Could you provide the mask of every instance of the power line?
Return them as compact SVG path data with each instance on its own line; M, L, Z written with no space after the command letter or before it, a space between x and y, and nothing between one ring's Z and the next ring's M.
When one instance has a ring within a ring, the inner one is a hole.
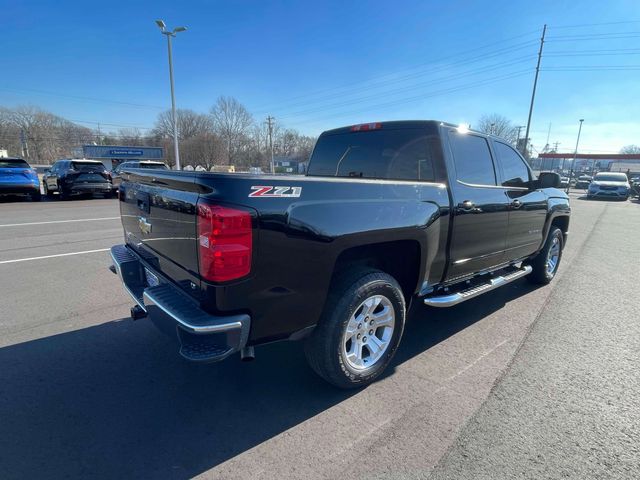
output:
M387 107L392 107L419 100L443 95L490 84L497 82L515 78L530 74L531 69L521 71L512 73L466 84L421 95L408 98L401 100L371 105L360 109L334 113L330 115L322 117L315 117L309 120L294 122L298 125L307 124L326 119L342 118L342 117L375 109L379 111Z
M537 32L535 30L512 37L478 47L438 58L425 63L419 64L410 68L393 72L369 79L375 81L390 77L393 81L397 80L397 74L403 71L408 72L419 68L428 67L443 61L449 61L453 58L469 55L471 53L480 51L492 46L503 44L516 39L525 37ZM286 101L291 101L314 96L337 90L349 89L366 82L351 82L351 83L340 86L327 88L292 97ZM501 49L506 50L516 48L521 48L537 43L532 40ZM261 111L262 109L271 107L274 104L258 105L254 111ZM469 59L465 59L458 62L469 62ZM476 58L487 58L484 55ZM500 51L495 52L500 54Z
M333 108L361 103L369 100L379 98L381 94L385 96L419 90L426 86L437 85L444 83L448 83L449 81L491 72L496 70L502 66L511 66L531 60L534 56L529 56L519 60L508 62L503 62L496 64L465 72L450 75L409 87L403 87L396 89L363 97L359 97L354 99L332 104L324 104L322 107L296 111L285 114L280 118L289 118L298 116L304 114L314 113L318 111L329 110Z
M79 120L68 119L68 121L76 123L84 123L98 125L104 125L117 127L130 128L146 130L153 130L154 127L143 126L137 125L118 124L102 122Z
M617 25L621 24L640 23L640 20L629 20L627 21L604 22L598 23L572 24L573 25L553 25L549 28L554 29L562 29L579 28L596 26Z
M636 52L640 51L640 48L631 48L627 49L600 49L578 50L557 50L550 53L546 53L545 56L557 54L587 54L610 53L615 53Z
M640 31L629 31L627 32L613 32L591 33L583 33L563 35L551 35L548 39L576 38L581 38L585 37L590 38L594 38L614 36L623 35L635 35L640 34Z
M638 55L640 54L640 50L635 52L631 52L609 53L585 53L565 54L549 53L544 56L546 57L558 57L562 58L569 57L578 57L605 56Z
M79 96L39 90L9 87L1 87L0 91L6 91L23 94L30 94L34 93L36 94L52 96L64 98L68 98L85 101L89 101L101 103L116 104L133 107L157 109L163 110L167 107L136 103L100 98Z
M612 65L606 66L556 66L544 67L543 71L557 72L568 71L634 71L640 69L640 65Z
M287 101L281 102L265 110L253 110L256 114L265 113L274 109L290 108L298 106L303 106L330 100L341 97L347 97L367 91L374 90L390 85L400 84L405 81L427 75L431 75L445 71L448 71L457 66L466 66L472 63L476 63L480 61L484 61L501 55L505 52L492 52L492 53L458 61L436 68L396 78L392 80L370 84L354 88L352 92L337 93L307 101L291 103ZM512 52L533 46L536 42L527 42L526 45L515 48L509 47Z
M607 37L587 37L579 38L581 37L567 38L553 37L548 39L547 42L553 43L560 42L574 42L583 41L604 40L627 39L632 38L636 38L640 37L640 34L631 34L627 35L622 35Z

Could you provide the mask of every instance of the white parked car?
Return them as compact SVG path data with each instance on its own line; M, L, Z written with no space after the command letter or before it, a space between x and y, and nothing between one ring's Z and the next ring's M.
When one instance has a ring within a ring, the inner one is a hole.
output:
M587 196L589 199L598 198L612 198L624 200L628 199L630 195L630 185L627 177L625 173L605 172L599 172L593 179L589 186Z

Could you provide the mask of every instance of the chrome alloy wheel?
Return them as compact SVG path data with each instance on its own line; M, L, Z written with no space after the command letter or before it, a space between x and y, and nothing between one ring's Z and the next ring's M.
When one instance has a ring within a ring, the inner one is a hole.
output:
M556 269L558 265L560 254L560 241L558 236L553 236L552 244L550 248L547 256L546 267L547 274L550 276L554 275Z
M383 295L375 295L368 298L361 303L350 318L343 335L342 345L343 355L347 364L355 370L363 370L374 365L381 359L388 348L394 332L395 320L395 312L391 301Z

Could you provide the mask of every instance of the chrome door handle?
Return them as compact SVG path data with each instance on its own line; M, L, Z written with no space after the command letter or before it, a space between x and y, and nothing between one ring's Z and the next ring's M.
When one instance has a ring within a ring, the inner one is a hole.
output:
M517 209L521 207L523 203L516 199L511 204L511 206L515 209Z
M458 209L465 211L473 211L475 207L475 205L472 201L468 200L465 200L457 205Z

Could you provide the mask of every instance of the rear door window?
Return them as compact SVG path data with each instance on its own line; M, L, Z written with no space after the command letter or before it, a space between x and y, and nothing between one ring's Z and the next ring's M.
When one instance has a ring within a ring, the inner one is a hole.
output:
M486 139L482 137L467 133L462 133L455 131L450 131L449 136L454 162L457 180L467 184L496 186L496 180L495 169L488 143Z
M402 129L349 132L325 135L320 138L309 162L308 176L327 176L361 178L434 181L434 162L429 137L423 129L408 129Z

